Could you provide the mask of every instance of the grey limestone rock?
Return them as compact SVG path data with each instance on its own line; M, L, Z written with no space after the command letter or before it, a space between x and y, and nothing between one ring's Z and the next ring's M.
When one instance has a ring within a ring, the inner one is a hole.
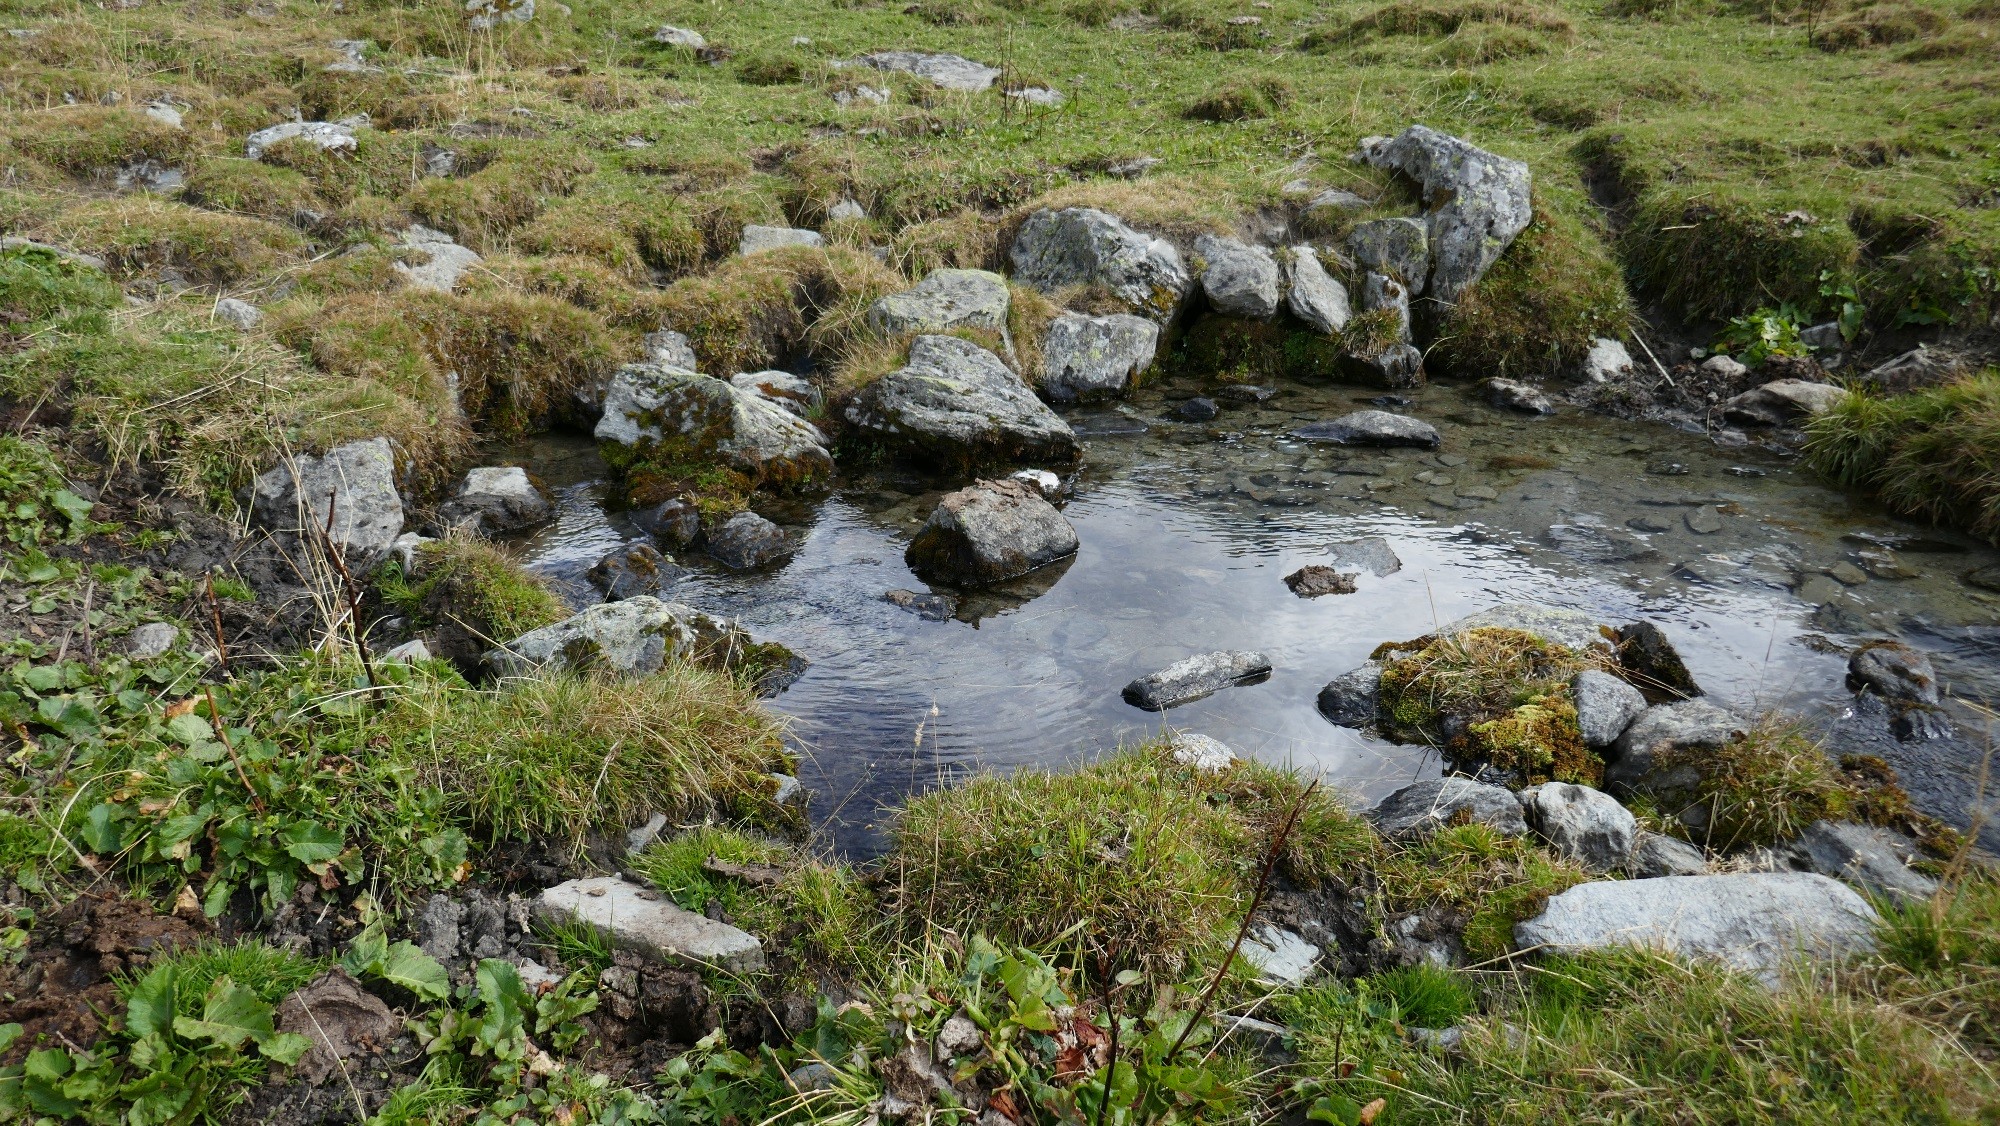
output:
M1700 762L1684 752L1705 748L1718 749L1747 732L1741 717L1700 699L1651 707L1635 719L1607 753L1606 786L1618 792L1646 794L1670 801L1693 792L1703 777Z
M1595 749L1612 745L1648 706L1644 696L1625 680L1599 669L1592 668L1581 671L1571 680L1570 691L1585 745Z
M142 661L151 660L170 652L179 640L180 630L169 622L150 622L138 626L131 630L126 639L126 652L132 659Z
M1800 955L1836 959L1873 950L1877 914L1854 890L1824 876L1802 873L1752 873L1595 882L1575 886L1551 898L1541 915L1516 925L1515 938L1519 948L1571 953L1625 946L1657 950L1685 958L1719 961L1775 987L1787 962Z
M1766 383L1729 399L1723 406L1724 419L1737 425L1771 427L1793 424L1837 407L1848 395L1846 389L1836 385L1796 379L1782 379Z
M1937 674L1928 656L1904 643L1893 641L1877 641L1861 646L1850 656L1846 681L1849 691L1871 692L1889 701L1908 704L1939 705L1941 697Z
M1614 339L1598 337L1593 340L1581 364L1579 374L1584 381L1595 383L1621 381L1633 375L1636 369L1633 359L1623 343Z
M739 651L751 643L750 636L729 619L717 619L685 605L643 595L592 606L565 620L530 631L485 654L485 663L501 676L525 676L544 668L599 669L617 674L642 675L657 672L669 659L697 657L705 652Z
M967 470L987 465L1026 462L1068 464L1076 460L1082 448L1074 432L990 352L960 337L919 335L912 344L907 366L880 378L857 393L845 411L846 422L858 432L902 454L946 469Z
M1443 626L1439 633L1453 635L1480 628L1498 628L1519 630L1580 651L1594 647L1609 647L1595 616L1577 610L1521 603L1508 603L1492 607L1457 619Z
M1041 346L1041 389L1055 401L1085 401L1120 395L1138 376L1152 366L1160 335L1159 326L1151 320L1126 314L1094 316L1065 312L1048 325Z
M789 537L777 525L753 512L738 512L707 536L703 546L706 553L732 570L743 571L758 569L790 557L796 551Z
M252 512L262 525L278 531L307 534L316 539L322 534L341 552L345 564L357 574L367 571L385 558L403 529L404 509L395 485L395 458L387 438L377 438L343 444L322 456L296 455L257 478L253 485Z
M1126 703L1151 711L1158 711L1189 703L1230 687L1259 682L1268 678L1273 665L1265 654L1245 651L1218 651L1190 657L1129 683L1122 692Z
M1937 891L1938 883L1908 866L1920 855L1914 840L1880 827L1822 820L1807 827L1797 838L1775 850L1792 860L1793 866L1843 881L1873 894L1910 899L1925 899Z
M760 393L695 372L654 364L632 364L619 368L610 381L594 435L600 440L633 447L670 440L681 441L766 485L793 488L830 477L834 464L818 429Z
M1309 441L1320 441L1346 445L1383 446L1387 447L1404 446L1433 449L1441 446L1441 436L1433 426L1420 420L1379 410L1366 410L1351 413L1334 420L1312 423L1292 431L1293 437Z
M1355 261L1369 270L1386 275L1403 283L1411 294L1422 294L1430 271L1427 227L1422 220L1397 217L1357 223L1348 235L1347 246Z
M961 328L985 329L1005 336L1011 299L1005 278L985 270L938 269L910 290L880 298L867 312L868 327L887 336L911 333L942 333Z
M263 318L263 313L259 308L237 298L227 297L217 301L215 308L216 318L242 331L249 331L255 328Z
M861 64L878 70L909 73L925 79L942 88L975 93L987 89L1003 75L1001 70L955 54L892 50L872 53L855 60Z
M1076 533L1066 519L1033 486L1012 480L981 481L945 496L906 549L906 561L914 572L928 581L981 586L1014 578L1074 554L1078 545Z
M1042 208L1029 217L1015 238L1008 254L1017 280L1049 293L1073 285L1096 285L1105 288L1148 318L1164 323L1177 315L1192 288L1192 280L1178 250L1169 241L1137 231L1113 215L1091 208L1070 208L1058 211Z
M450 527L468 527L479 534L494 534L515 531L547 520L551 511L548 501L530 480L523 467L477 467L469 471L454 494L440 508L440 521Z
M1673 837L1641 829L1626 868L1632 877L1643 879L1671 876L1706 875L1709 870L1707 858L1700 848Z
M1379 700L1379 689L1382 667L1379 662L1370 661L1327 683L1317 694L1316 706L1323 717L1338 726L1360 729L1372 727L1376 722Z
M408 257L421 256L421 260L405 260L401 256L391 264L407 284L415 288L449 294L466 271L481 260L481 256L473 250L458 244L447 234L419 225L413 225L404 231L399 241L399 246L416 253Z
M658 595L687 573L686 569L675 564L673 559L644 541L635 541L615 549L605 555L585 573L586 579L604 593L606 601L618 601L642 595Z
M1409 345L1412 335L1412 328L1409 291L1401 282L1382 274L1371 271L1365 275L1361 292L1361 306L1364 311L1374 312L1386 310L1394 315L1398 328L1399 342Z
M1395 138L1363 145L1362 157L1373 166L1397 170L1418 183L1424 196L1431 268L1427 291L1434 300L1451 304L1476 283L1532 220L1532 176L1526 163L1492 154L1463 140L1420 125L1410 126Z
M286 122L253 132L245 140L245 155L252 160L258 160L270 146L289 140L299 140L327 151L353 151L357 146L353 127L346 124L321 121L307 122Z
M614 877L596 877L569 881L543 890L534 902L535 916L554 926L580 920L604 933L618 947L632 950L662 963L716 968L735 973L757 972L765 966L760 940L734 927L679 908L663 893Z
M707 41L701 33L693 30L663 24L654 33L652 37L654 41L666 45L679 47L689 51L698 51L707 47Z
M646 353L647 361L653 364L693 371L699 371L699 362L687 335L676 331L663 329L645 335L642 339L642 345Z
M1177 732L1170 739L1170 752L1174 760L1204 773L1220 773L1227 770L1239 760L1235 751L1226 744L1209 736L1190 732Z
M1477 388L1487 403L1499 408L1527 414L1548 415L1556 413L1554 404L1547 394L1540 389L1529 384L1505 378L1491 378L1481 382Z
M1204 235L1195 240L1194 252L1205 264L1201 279L1204 293L1215 310L1226 315L1256 319L1268 319L1276 314L1280 299L1280 272L1276 260L1267 249L1232 238Z
M824 238L819 232L802 229L752 224L744 227L739 244L739 254L746 256L779 249L800 247L815 248L824 246Z
M769 370L751 373L739 373L728 380L734 387L760 396L791 413L804 416L806 412L822 404L821 391L808 379L788 372Z
M1345 329L1353 314L1348 292L1342 284L1328 273L1313 246L1301 244L1290 248L1280 259L1284 269L1287 307L1296 318L1321 334L1335 336Z
M1635 817L1614 798L1592 787L1551 781L1522 791L1517 797L1531 827L1559 853L1600 874L1624 867L1632 853L1638 828Z
M1264 980L1288 987L1301 986L1310 978L1322 951L1295 932L1265 923L1256 925L1244 939L1239 952L1244 961Z
M1384 837L1395 839L1422 837L1455 822L1461 814L1505 837L1520 837L1529 831L1520 803L1508 789L1462 777L1446 777L1404 786L1381 801L1366 814Z

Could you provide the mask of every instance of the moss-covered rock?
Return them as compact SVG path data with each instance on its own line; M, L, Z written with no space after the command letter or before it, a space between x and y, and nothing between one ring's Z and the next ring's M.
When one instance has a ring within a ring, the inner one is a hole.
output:
M1584 654L1518 629L1482 627L1377 650L1383 665L1378 701L1380 729L1393 739L1437 745L1451 768L1475 772L1485 767L1508 774L1523 784L1557 781L1595 785L1602 781L1603 761L1585 746L1568 686L1575 674L1604 660L1597 653Z

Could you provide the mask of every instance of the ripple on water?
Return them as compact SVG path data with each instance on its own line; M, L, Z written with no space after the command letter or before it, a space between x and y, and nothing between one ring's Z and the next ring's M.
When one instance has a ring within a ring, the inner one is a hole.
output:
M926 590L902 564L902 548L935 496L903 493L894 481L857 480L811 510L796 558L777 571L743 576L697 565L673 597L739 618L755 632L802 652L814 666L772 705L792 720L819 816L840 848L862 854L878 847L881 815L904 797L972 771L1068 763L1173 726L1214 736L1255 757L1309 767L1367 799L1437 769L1435 758L1327 725L1313 707L1320 685L1360 663L1379 642L1417 637L1454 618L1509 600L1573 607L1616 623L1646 615L1665 626L1708 691L1736 707L1830 709L1844 704L1844 659L1813 635L1845 643L1893 632L1933 651L1961 692L2000 696L2000 617L1956 576L1996 557L1966 542L1950 555L1903 551L1915 579L1810 586L1825 606L1801 600L1809 577L1914 530L1856 505L1773 457L1756 462L1764 476L1735 475L1751 454L1718 455L1700 436L1586 415L1533 423L1468 405L1453 389L1424 389L1411 410L1445 432L1443 454L1304 447L1278 436L1297 421L1355 410L1353 388L1287 389L1262 407L1229 407L1215 429L1156 421L1164 389L1152 388L1127 409L1088 414L1086 467L1065 510L1082 540L1075 560L1035 582L962 601L958 619L932 622L881 600L888 589ZM588 598L581 572L637 531L605 508L604 468L586 438L546 436L511 451L556 488L558 519L520 546L530 565ZM1124 683L1183 657L1215 649L1259 649L1274 658L1274 676L1159 715L1136 711L1118 697ZM1329 542L1382 535L1404 563L1390 576L1361 575L1357 594L1299 600L1281 577L1326 557ZM1612 531L1644 549L1610 559L1547 534L1552 526ZM1715 504L1723 529L1697 535L1683 517L1702 504ZM1257 490L1286 493L1283 506L1259 502ZM1676 466L1671 477L1646 472L1663 461Z

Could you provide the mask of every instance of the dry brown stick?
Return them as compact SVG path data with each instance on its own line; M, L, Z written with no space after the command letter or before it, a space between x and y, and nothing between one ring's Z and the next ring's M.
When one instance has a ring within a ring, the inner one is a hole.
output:
M82 610L81 627L83 636L82 653L86 662L94 662L95 658L94 639L90 618L94 602L94 578L87 582L86 590Z
M252 785L229 736L221 717L213 695L212 689L205 686L204 691L210 710L211 725L221 740L230 759L252 802L260 816L266 813L265 804Z
M224 630L219 608L219 602L214 592L213 570L205 572L205 594L209 607L220 667L226 676L231 674L230 664Z
M378 686L371 653L360 628L361 600L355 580L344 559L344 554L331 538L338 493L330 490L328 496L328 511L325 526L321 531L323 547L342 583L342 593L348 604L348 628L362 662L373 700Z

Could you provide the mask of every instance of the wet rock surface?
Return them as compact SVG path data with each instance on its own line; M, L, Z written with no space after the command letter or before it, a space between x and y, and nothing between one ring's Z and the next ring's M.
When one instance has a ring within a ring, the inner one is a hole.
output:
M747 571L769 566L788 558L794 553L795 545L783 529L767 519L753 512L744 512L733 515L719 527L708 533L702 544L707 554L732 570Z
M911 542L905 557L914 572L928 580L968 585L982 585L1012 579L1074 554L1079 543L1074 529L1038 490L1018 480L983 481L944 497Z
M1262 653L1243 651L1217 651L1188 658L1129 683L1122 692L1126 702L1149 711L1158 711L1192 702L1227 688L1260 682L1272 673L1272 662Z
M1429 448L1433 450L1442 444L1441 436L1434 426L1421 420L1377 410L1367 410L1352 413L1333 420L1313 423L1294 430L1293 435L1303 440L1350 445Z
M605 601L618 601L642 595L658 595L670 588L687 571L658 549L644 542L636 542L624 546L606 555L586 573L586 578L604 593Z
M1076 434L991 352L955 336L919 336L912 344L907 365L867 385L846 409L845 418L851 428L911 458L947 470L964 471L987 465L1028 462L1068 465L1080 455Z

